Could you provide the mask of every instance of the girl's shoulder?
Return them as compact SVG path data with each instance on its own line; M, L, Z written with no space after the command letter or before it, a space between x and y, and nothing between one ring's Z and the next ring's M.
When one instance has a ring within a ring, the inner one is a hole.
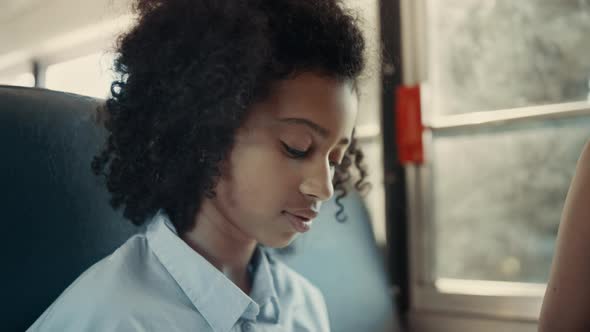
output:
M150 278L145 277L146 268L154 269L155 265L150 263L153 258L144 234L138 234L131 236L127 241L111 254L100 260L85 271L72 283L63 292L27 331L80 331L87 330L116 331L124 329L130 318L138 319L144 310L137 310L149 308L155 297L149 294L146 289L156 290L152 287L147 287L146 283L155 276L166 274L150 273ZM162 306L161 300L153 305ZM152 309L145 312L154 312Z

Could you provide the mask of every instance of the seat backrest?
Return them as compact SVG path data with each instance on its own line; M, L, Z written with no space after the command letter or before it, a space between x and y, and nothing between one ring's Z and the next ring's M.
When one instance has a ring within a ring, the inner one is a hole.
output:
M5 288L4 294L9 301L3 310L2 331L25 331L39 316L76 277L96 261L110 253L135 231L134 227L109 207L106 191L93 174L90 167L93 155L99 150L105 134L95 123L94 111L99 103L94 99L46 90L2 86L0 90L0 148L2 159L0 163L0 199L4 238L1 242L3 259L3 270L10 275L9 280L2 283Z
M95 110L101 101L86 97L41 89L0 86L0 148L2 159L0 166L0 182L3 186L0 194L5 238L0 243L5 272L10 277L2 283L9 303L3 311L2 331L24 331L45 310L76 277L95 262L109 254L138 230L108 205L109 196L98 178L93 175L90 168L92 158L102 146L106 133L97 123ZM397 325L389 296L386 274L371 232L368 216L358 195L352 195L344 201L349 218L347 223L340 224L334 220L335 205L329 202L315 222L313 231L298 240L294 254L281 256L285 261L318 285L325 295L334 331L382 331Z
M311 230L295 240L290 249L276 252L282 260L303 275L322 290L329 310L332 331L345 332L370 331L375 332L400 330L398 319L389 291L389 284L382 255L376 244L368 212L357 192L351 192L342 201L348 219L344 223L340 223L334 218L338 207L333 200L327 202L314 222Z

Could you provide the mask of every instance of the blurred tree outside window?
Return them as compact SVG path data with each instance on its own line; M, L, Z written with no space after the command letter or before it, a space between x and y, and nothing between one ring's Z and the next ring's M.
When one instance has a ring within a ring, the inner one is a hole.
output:
M438 114L452 114L587 100L589 91L590 65L590 0L530 0L524 1L502 0L430 0L433 64L431 69L434 92L434 111Z
M477 131L471 130L436 135L433 142L434 216L434 231L436 240L435 269L437 277L448 278L546 283L548 277L561 211L580 151L590 136L590 116L559 120L540 120L517 124L500 126Z

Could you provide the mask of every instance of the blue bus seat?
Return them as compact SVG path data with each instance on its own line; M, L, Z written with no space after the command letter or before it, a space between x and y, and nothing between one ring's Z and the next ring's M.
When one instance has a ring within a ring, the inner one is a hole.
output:
M102 101L77 95L34 88L0 86L0 149L2 156L0 176L3 187L0 194L4 235L1 245L4 275L3 285L6 302L3 311L2 331L22 331L29 327L74 279L95 262L113 251L138 229L108 205L108 195L100 179L93 175L90 168L92 157L102 146L106 132L98 123L96 110ZM279 254L285 261L303 274L322 290L327 301L333 331L397 331L397 319L388 291L387 277L371 232L368 216L359 197L352 195L345 200L348 223L340 224L333 219L335 204L329 203L315 222L313 231L298 240L293 254Z

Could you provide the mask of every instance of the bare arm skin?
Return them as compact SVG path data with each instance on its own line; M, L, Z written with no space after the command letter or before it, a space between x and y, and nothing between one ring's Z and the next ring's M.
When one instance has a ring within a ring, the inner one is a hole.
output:
M560 331L590 331L590 142L587 143L581 156L567 196L558 233L556 251L552 264L550 278L543 302L539 324L539 332Z

